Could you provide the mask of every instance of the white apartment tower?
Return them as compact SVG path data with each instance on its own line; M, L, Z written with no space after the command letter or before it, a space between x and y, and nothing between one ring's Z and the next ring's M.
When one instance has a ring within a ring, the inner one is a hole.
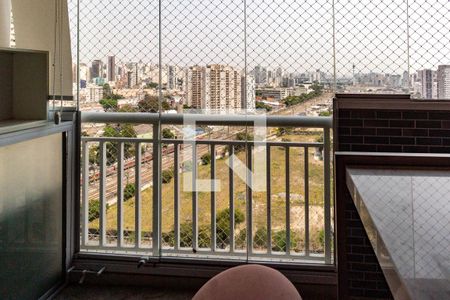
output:
M247 77L243 76L241 78L241 101L242 109L244 109L251 112L255 110L256 108L256 86L254 77L250 75L247 75Z
M437 76L437 98L440 99L450 99L450 65L440 65L439 67L438 65Z
M241 108L241 77L239 72L231 67L224 65L215 64L211 65L208 65L205 70L205 88L204 109L222 112L232 109Z
M205 67L195 66L189 68L187 74L187 105L195 108L199 108L207 110L218 111L222 112L230 109L241 108L241 76L239 72L231 67L225 65L213 64Z

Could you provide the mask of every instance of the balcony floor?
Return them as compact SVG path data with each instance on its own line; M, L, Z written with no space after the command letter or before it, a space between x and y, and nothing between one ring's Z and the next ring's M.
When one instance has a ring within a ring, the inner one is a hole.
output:
M71 299L89 300L116 299L153 299L166 300L164 299L183 300L192 299L196 291L184 290L179 290L150 287L126 286L95 285L83 284L78 284L74 283L69 285L59 294L55 298L56 300Z

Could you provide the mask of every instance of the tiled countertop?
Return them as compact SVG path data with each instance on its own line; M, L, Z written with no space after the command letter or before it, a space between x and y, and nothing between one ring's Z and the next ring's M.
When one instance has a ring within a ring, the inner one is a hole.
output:
M367 233L384 273L392 293L395 299L450 299L450 171L410 170L400 170L353 168L348 168L346 182Z

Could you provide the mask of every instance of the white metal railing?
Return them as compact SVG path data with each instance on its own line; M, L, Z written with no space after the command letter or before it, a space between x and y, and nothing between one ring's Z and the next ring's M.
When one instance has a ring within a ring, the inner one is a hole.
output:
M251 171L254 147L263 143L256 141L200 139L196 140L159 139L161 125L183 124L183 120L190 115L161 115L153 113L99 113L83 112L80 119L84 123L110 123L147 124L152 126L153 138L95 137L81 137L82 152L81 159L82 168L81 239L81 250L114 253L139 253L154 256L181 256L217 259L223 258L250 259L275 261L286 260L302 262L307 261L315 261L329 264L333 262L332 247L333 242L331 189L330 134L332 119L328 117L265 116L267 127L292 127L317 128L323 131L323 142L299 142L265 141L267 170L266 215L265 233L263 239L265 250L255 249L253 216L252 187L247 184L245 196L245 221L241 229L245 234L244 246L239 249L236 245L236 211L234 190L235 186L233 171L233 154L236 146L240 146L245 155L247 166ZM212 155L209 172L212 181L216 179L216 150L228 146L229 189L227 230L229 230L226 242L219 240L217 224L217 194L212 190L209 207L210 225L206 232L199 233L199 209L204 210L200 205L197 192L192 192L192 219L187 233L180 220L180 194L181 168L180 151L190 151L196 163L192 163L193 186L197 186L199 150L200 146ZM310 251L310 219L309 170L310 166L309 149L323 148L323 214L323 249L319 251ZM271 157L274 147L281 147L284 151L285 185L285 229L282 233L282 246L277 249L274 245L274 235L272 206ZM291 217L291 169L301 167L290 164L292 149L302 149L303 157L304 215L303 250L297 251L291 249L293 234L291 223L298 222ZM162 171L172 165L173 171L173 235L169 237L170 241L163 246L164 239L168 236L161 230L162 206L161 194L162 186ZM134 230L126 229L124 223L124 169L134 169ZM151 177L152 198L151 203L151 231L143 232L142 225L143 216L142 199L143 181L142 164L148 164ZM236 115L219 116L195 115L198 124L229 126L254 126L248 117ZM111 230L107 225L107 199L116 194L117 219L115 228ZM98 171L90 171L90 145L98 145ZM116 163L107 166L107 143L116 145ZM97 193L99 204L98 216L90 217L90 209L92 198L89 193ZM125 154L125 146L134 146L132 159L126 159ZM143 144L152 146L151 154L142 152ZM162 168L162 156L170 153L173 159L165 160ZM207 243L199 239L203 233L209 235ZM247 176L247 181L251 182L251 176Z

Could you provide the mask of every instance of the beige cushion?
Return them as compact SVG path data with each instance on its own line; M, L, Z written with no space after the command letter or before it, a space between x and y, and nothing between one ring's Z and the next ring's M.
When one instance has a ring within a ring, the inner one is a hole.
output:
M263 299L272 300L297 300L301 298L298 292L292 283L283 275L278 271L271 268L259 265L244 265L231 268L217 275L208 281L194 296L193 300L228 300L232 299L247 300L259 300Z

